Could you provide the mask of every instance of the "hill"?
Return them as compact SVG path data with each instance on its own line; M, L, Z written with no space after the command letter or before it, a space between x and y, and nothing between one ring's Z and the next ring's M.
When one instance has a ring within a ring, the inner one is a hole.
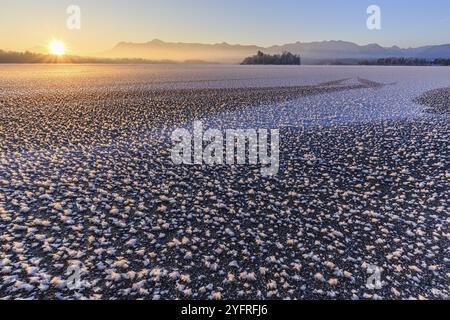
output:
M284 51L302 55L303 64L315 64L321 61L341 59L352 60L368 60L392 57L418 58L431 60L439 58L450 59L450 44L403 49L397 46L389 47L383 47L377 44L359 45L351 42L341 41L328 41L304 43L298 42L279 46L263 47L252 45L234 45L226 43L210 44L188 43L174 43L155 40L145 43L139 43L121 42L112 49L100 55L109 58L133 58L137 57L151 60L168 59L176 61L197 60L225 63L240 63L244 58L252 55L259 50L269 54L280 54Z
M168 59L176 61L195 60L199 60L212 62L231 63L238 63L245 57L255 53L262 48L257 46L249 45L233 45L226 43L211 44L189 43L175 43L165 42L156 39L152 41L144 43L136 43L122 42L116 45L113 49L101 54L101 56L112 58L132 58L139 57L147 59Z

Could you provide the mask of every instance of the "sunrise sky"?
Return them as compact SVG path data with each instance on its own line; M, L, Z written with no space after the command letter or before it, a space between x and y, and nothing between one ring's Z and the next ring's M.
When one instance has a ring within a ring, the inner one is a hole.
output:
M0 15L0 49L17 50L31 50L41 47L48 47L49 42L54 38L63 40L70 52L78 54L94 54L112 48L118 41L144 42L157 38L166 41L211 43L222 42L263 45L264 46L300 41L344 40L365 44L375 42L385 46L398 45L404 47L434 44L450 43L448 32L450 28L450 0L426 0L347 0L343 1L327 0L279 0L269 5L267 0L116 0L2 0ZM382 31L369 31L366 27L366 8L371 4L378 4L382 10ZM71 4L80 5L82 12L82 29L74 31L66 28L66 9Z

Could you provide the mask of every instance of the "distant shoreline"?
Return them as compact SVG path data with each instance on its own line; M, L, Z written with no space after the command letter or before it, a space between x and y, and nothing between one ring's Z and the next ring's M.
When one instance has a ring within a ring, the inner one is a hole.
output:
M152 64L194 65L192 64L203 65L237 65L241 64L246 65L280 65L290 66L308 65L355 66L450 66L450 59L441 58L435 59L406 58L402 57L389 57L377 59L318 59L314 60L310 59L304 59L307 61L302 61L300 56L286 52L281 55L268 55L261 52L259 57L258 55L246 58L240 63L229 63L190 59L180 61L167 59L163 60L153 60L141 58L116 58L86 57L69 55L65 55L60 57L54 55L37 53L27 51L23 52L8 51L0 50L0 64L95 64L128 65L137 64L141 65Z
M429 68L446 67L450 67L445 65L377 65L345 64L312 64L292 65L258 64L249 64L245 65L234 63L223 63L205 62L201 63L179 62L154 62L156 63L149 62L145 63L133 62L122 63L114 62L0 62L0 65L6 66L9 65L52 65L56 66L69 65L113 65L117 66L148 65L176 65L180 66L185 65L216 65L225 66L256 67L283 67L287 68L292 67L292 68L307 67L401 67L425 67Z
M186 60L182 61L172 60L153 60L141 58L115 58L87 57L67 55L59 57L54 55L29 52L22 52L6 51L0 50L0 64L4 65L11 64L70 64L125 65L159 65L163 64L170 65L236 65L259 66L267 66L271 65L278 66L293 66L298 67L299 65L320 66L425 66L450 66L450 59L437 59L429 60L425 59L397 57L374 59L370 60L364 59L323 59L300 61L300 56L287 53L280 55L264 55L261 57L255 56L246 58L242 63L230 63L199 60Z
M91 57L86 57L70 55L66 55L59 57L54 55L29 52L30 51L22 52L6 51L0 50L0 64L125 64L123 65L132 64L216 64L216 63L207 61L197 60L187 60L183 61L167 60L153 60L141 58L113 58Z

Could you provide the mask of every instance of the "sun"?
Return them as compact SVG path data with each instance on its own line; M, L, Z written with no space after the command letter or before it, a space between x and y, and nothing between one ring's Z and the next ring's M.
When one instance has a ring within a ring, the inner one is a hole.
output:
M66 50L65 46L63 42L58 40L54 40L50 42L49 47L49 52L54 55L58 56L62 56L65 54Z

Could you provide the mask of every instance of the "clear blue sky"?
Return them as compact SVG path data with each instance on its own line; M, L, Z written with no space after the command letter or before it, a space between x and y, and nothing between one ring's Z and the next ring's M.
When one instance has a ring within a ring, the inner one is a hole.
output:
M279 44L298 41L345 40L365 44L375 42L385 46L398 45L403 47L433 44L450 43L450 0L315 0L311 1L299 0L106 0L2 0L0 15L0 48L17 49L25 49L44 44L52 37L62 38L75 52L94 52L108 49L119 41L145 42L155 38L170 41L211 43L224 41L234 43L266 45ZM67 16L65 10L70 3L80 5L82 12L82 29L78 31L68 31L65 26ZM382 31L369 31L366 27L366 9L371 4L379 5L382 10Z

